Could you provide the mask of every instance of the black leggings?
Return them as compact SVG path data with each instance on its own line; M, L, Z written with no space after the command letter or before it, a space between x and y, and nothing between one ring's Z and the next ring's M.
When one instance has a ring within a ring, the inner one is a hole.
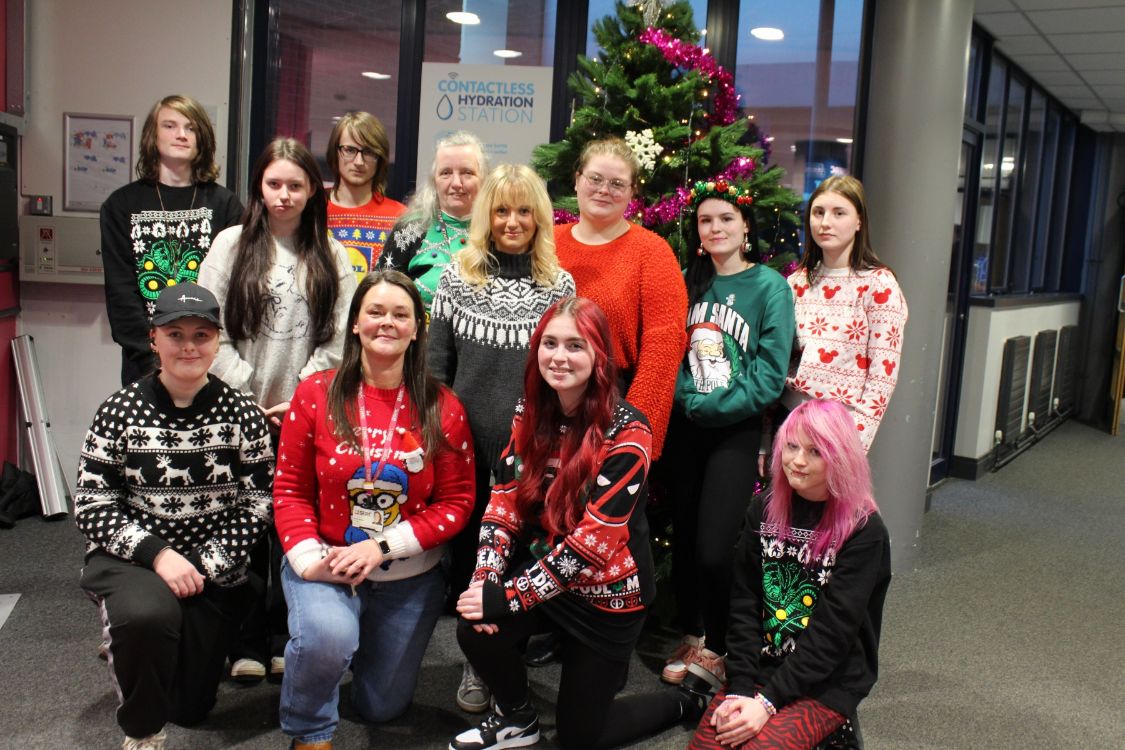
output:
M563 631L562 669L556 711L558 742L563 749L588 750L613 747L657 732L679 720L682 712L676 691L666 690L654 693L614 698L627 676L628 662L608 659ZM499 632L491 635L477 633L466 620L459 620L457 634L459 643L468 660L490 689L501 709L509 710L523 705L530 698L526 671L520 647L522 641L532 635L553 630L553 623L539 612L533 610L498 621Z
M676 415L671 426L670 450L664 455L676 463L665 466L674 498L673 583L676 596L679 623L685 634L705 635L707 648L719 654L725 654L734 550L758 476L757 463L761 431L760 418L754 418L723 428L701 428Z

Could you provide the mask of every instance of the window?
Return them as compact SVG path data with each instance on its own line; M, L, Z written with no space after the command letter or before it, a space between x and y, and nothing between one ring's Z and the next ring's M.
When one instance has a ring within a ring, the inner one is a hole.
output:
M806 198L820 181L834 172L847 172L851 161L864 0L838 0L834 3L780 3L773 0L742 0L739 13L735 87L742 98L743 114L753 119L772 147L771 161L785 169L787 185ZM779 40L762 39L762 28L779 29L784 36Z

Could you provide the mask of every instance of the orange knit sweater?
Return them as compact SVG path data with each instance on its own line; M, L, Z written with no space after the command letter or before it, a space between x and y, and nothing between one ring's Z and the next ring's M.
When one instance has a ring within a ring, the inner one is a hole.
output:
M650 422L653 434L653 461L660 455L672 407L676 375L685 351L687 292L676 256L666 241L654 233L634 224L620 237L605 245L586 245L574 239L571 232L573 224L555 227L556 249L560 265L573 276L579 296L590 298L601 307L609 319L617 364L631 376L631 384L625 398L643 412Z

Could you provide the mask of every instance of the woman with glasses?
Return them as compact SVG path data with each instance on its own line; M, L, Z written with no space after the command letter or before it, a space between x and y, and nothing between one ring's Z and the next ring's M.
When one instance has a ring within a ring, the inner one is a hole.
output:
M368 112L352 111L342 116L336 123L329 138L326 153L326 162L336 177L335 183L328 193L328 228L331 236L346 247L358 281L373 268L380 255L392 227L405 210L403 204L385 195L390 149L389 140L382 122Z
M439 141L428 180L410 200L406 212L392 230L376 268L399 270L413 279L423 299L428 321L430 308L442 273L454 254L467 245L470 216L482 179L488 167L482 142L472 133L459 131Z
M578 294L594 301L604 310L610 322L622 394L646 415L653 432L653 459L659 457L671 411L676 373L684 351L687 303L686 289L675 253L664 239L625 218L626 209L635 194L641 164L623 139L612 137L589 142L579 158L575 185L580 217L576 224L556 226L555 239L560 265L574 276Z

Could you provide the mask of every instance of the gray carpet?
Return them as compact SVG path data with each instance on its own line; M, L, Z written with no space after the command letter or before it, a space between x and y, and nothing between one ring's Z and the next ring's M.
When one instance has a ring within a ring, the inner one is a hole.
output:
M1000 472L974 482L950 481L936 492L919 541L916 567L897 574L888 597L881 657L881 680L859 713L868 750L1003 748L1124 748L1125 642L1120 634L1125 607L1125 494L1121 482L1125 441L1070 422ZM70 520L51 524L32 519L0 534L0 594L22 594L0 634L0 748L117 748L122 738L113 720L114 699L103 663L95 657L99 631L96 612L76 587L82 544ZM451 701L461 672L449 618L441 621L428 650L415 704L402 720L380 727L361 724L344 699L337 748L440 748L469 721ZM218 705L205 726L192 730L169 726L169 750L286 748L286 742L276 727L278 687L266 684L245 688L224 683ZM656 674L667 644L655 630L646 636L632 667L628 692L660 689ZM544 709L545 749L555 748L550 710L558 667L531 671L535 700ZM633 747L669 750L686 746L688 729L675 728Z

